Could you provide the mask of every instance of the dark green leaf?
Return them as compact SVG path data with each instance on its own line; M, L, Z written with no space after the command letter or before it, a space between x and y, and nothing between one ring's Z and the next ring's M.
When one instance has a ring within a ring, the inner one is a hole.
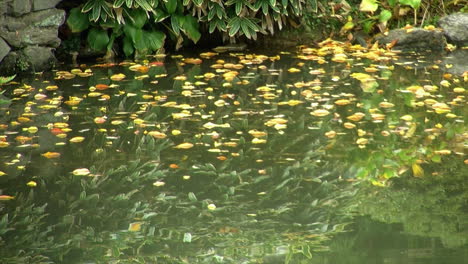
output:
M125 0L115 0L114 4L113 2L113 6L114 8L118 8L120 7L124 4Z
M81 12L86 13L90 11L94 6L96 2L95 0L88 0L83 7L82 6Z
M71 30L72 32L77 33L75 32L80 32L87 29L89 26L89 19L87 14L80 12L82 11L78 8L74 8L70 10L69 18L68 16L67 20L67 24Z
M177 0L169 0L164 4L168 13L172 14L176 11L177 7Z
M89 32L87 38L87 40L89 45L92 49L100 51L105 50L109 41L109 37L107 31L95 28L92 28Z
M198 24L197 19L191 16L187 15L186 17L185 15L185 19L181 29L194 43L198 42L201 36L201 34L198 29Z
M155 31L144 31L144 33L143 37L144 37L146 41L146 45L150 50L155 51L163 47L165 39L165 34L159 31L153 30Z
M138 28L142 28L146 23L147 21L147 14L144 10L140 9L132 9L134 10L129 10L128 14L130 15L130 18L134 27Z

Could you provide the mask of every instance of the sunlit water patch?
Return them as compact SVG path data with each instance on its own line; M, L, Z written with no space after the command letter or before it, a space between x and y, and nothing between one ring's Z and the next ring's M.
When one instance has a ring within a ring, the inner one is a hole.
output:
M381 206L372 199L365 194L395 188L394 179L430 185L433 180L451 177L466 181L466 135L465 126L467 76L451 74L440 69L448 66L412 54L413 61L405 61L401 54L375 48L369 50L328 40L317 47L301 47L296 51L267 55L242 53L232 54L203 53L192 56L149 57L145 61L96 64L42 74L3 86L0 125L1 180L2 242L6 243L0 252L9 260L24 259L79 262L158 261L165 263L259 263L280 257L285 263L307 263L316 253L328 250L329 240L346 229L355 214L371 214L380 220L386 220L375 211ZM457 222L458 229L450 231L452 235L466 233L466 223ZM392 214L394 222L404 222L396 208ZM453 246L464 246L466 242L461 235ZM431 236L448 242L440 232ZM467 206L460 197L456 208ZM466 186L456 190L466 197ZM359 192L361 185L372 191ZM454 209L452 214L459 215L462 209Z

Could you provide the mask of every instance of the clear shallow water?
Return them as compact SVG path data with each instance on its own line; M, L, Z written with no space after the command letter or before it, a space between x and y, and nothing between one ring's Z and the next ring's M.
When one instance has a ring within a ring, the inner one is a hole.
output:
M8 263L21 258L33 261L112 263L268 263L416 263L421 260L431 263L462 263L466 256L467 201L465 151L466 82L462 76L446 74L443 63L412 54L410 62L401 60L403 56L382 51L370 51L329 43L319 48L271 55L223 54L197 61L178 56L131 63L84 65L80 68L47 73L4 86L4 96L12 100L1 109L1 189L4 196L1 206L4 232L2 238L5 248L1 252ZM383 223L361 220L361 214Z

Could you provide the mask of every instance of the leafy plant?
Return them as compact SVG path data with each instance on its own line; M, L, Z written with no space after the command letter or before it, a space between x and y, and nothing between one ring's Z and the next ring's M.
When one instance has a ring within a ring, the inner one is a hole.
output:
M16 73L15 75L9 76L0 76L0 85L6 84L7 83L13 80L16 76Z
M210 34L217 32L221 33L225 40L235 41L241 37L249 39L256 39L258 33L266 34L275 32L275 28L281 28L290 22L292 17L299 17L304 14L309 4L316 6L316 1L290 0L291 1L263 0L254 2L243 0L215 1L199 0L88 0L83 6L71 9L67 23L73 33L85 32L90 47L96 50L105 50L110 51L114 46L115 40L119 40L122 44L123 53L127 56L137 53L146 54L154 52L162 48L167 37L171 39L175 44L176 49L180 48L187 38L196 44L201 37L201 29L207 29Z

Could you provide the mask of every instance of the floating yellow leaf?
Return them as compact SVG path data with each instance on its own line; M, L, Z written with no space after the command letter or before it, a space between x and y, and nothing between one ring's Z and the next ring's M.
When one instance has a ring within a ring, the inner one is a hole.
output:
M111 80L116 81L120 81L124 79L126 77L125 74L119 73L120 74L115 74L110 77Z
M293 67L293 68L288 69L288 72L292 73L296 73L301 71L302 70Z
M451 151L450 150L442 149L444 150L440 150L434 151L435 154L442 155L447 155L451 154Z
M157 131L152 131L148 132L148 134L149 135L155 138L162 139L167 137L168 136L164 133Z
M334 102L334 103L341 106L347 105L351 103L351 101L347 99L340 99Z
M278 105L284 105L295 106L303 103L303 101L297 100L288 100L290 101L283 102L279 102Z
M256 138L263 137L267 136L267 133L262 131L254 130L249 130L248 133L254 137Z
M423 177L424 175L424 171L422 167L418 164L417 163L413 163L412 167L413 175L413 176L418 177Z
M445 87L449 87L451 85L449 81L445 80L442 80L440 83L441 86Z
M48 152L41 154L43 157L50 159L55 158L59 158L61 154L57 152Z
M349 122L345 122L343 125L345 128L349 129L353 129L357 126L354 124Z
M30 187L36 187L37 185L38 184L34 181L29 181L26 185Z
M358 112L354 113L354 114L347 117L347 119L353 121L357 122L361 120L365 115L366 114L359 112Z
M78 168L80 169L75 169L72 173L73 175L78 176L86 176L90 174L90 173L89 169L85 168Z
M312 111L310 114L314 116L321 117L329 115L331 113L327 110L323 109L319 109Z
M369 144L368 143L368 139L364 138L359 138L356 140L356 144L361 145Z
M202 60L198 58L187 58L182 61L188 64L201 64L202 62Z
M75 137L74 137L69 140L70 142L75 143L79 143L84 141L85 137L79 136Z
M157 187L161 187L165 185L165 183L166 182L162 181L159 180L155 182L154 181L153 186Z
M14 196L4 195L0 195L0 201L5 201L14 199Z
M137 232L141 230L141 225L142 227L143 222L133 222L135 223L130 223L129 226L128 231L133 232Z
M27 128L27 131L32 134L33 134L37 132L38 132L38 128L34 126L30 126L32 127Z
M465 91L465 89L460 87L457 87L453 89L453 92L458 93L464 93Z
M390 108L394 107L394 104L387 102L383 102L379 103L379 106L382 108Z
M50 85L44 88L49 91L54 91L58 89L58 86L56 85Z
M182 143L178 145L173 148L180 149L189 149L193 147L194 145L191 143Z
M399 118L401 119L408 122L413 120L413 117L410 115L405 115Z
M325 133L325 136L329 138L333 138L338 134L336 132L332 130L333 131L329 131Z
M42 100L48 97L47 96L47 95L39 93L37 94L33 97L37 100Z
M6 173L2 171L0 171L0 177L6 175Z
M347 61L347 55L342 53L338 53L333 56L332 61L342 63Z
M26 144L25 143L30 141L33 139L30 137L20 136L16 136L18 137L15 137L15 140L20 143L22 144Z
M98 124L102 124L106 122L106 117L97 117L95 118L94 119L94 123Z
M285 124L289 121L288 120L281 118L274 118L272 119L271 119L266 122L265 121L265 125L270 127L273 126L277 125L278 124Z
M447 104L443 103L436 103L432 105L432 107L438 115L439 114L443 114L448 113L452 110L450 108Z
M254 137L252 140L252 143L255 144L264 144L268 141L267 140Z

